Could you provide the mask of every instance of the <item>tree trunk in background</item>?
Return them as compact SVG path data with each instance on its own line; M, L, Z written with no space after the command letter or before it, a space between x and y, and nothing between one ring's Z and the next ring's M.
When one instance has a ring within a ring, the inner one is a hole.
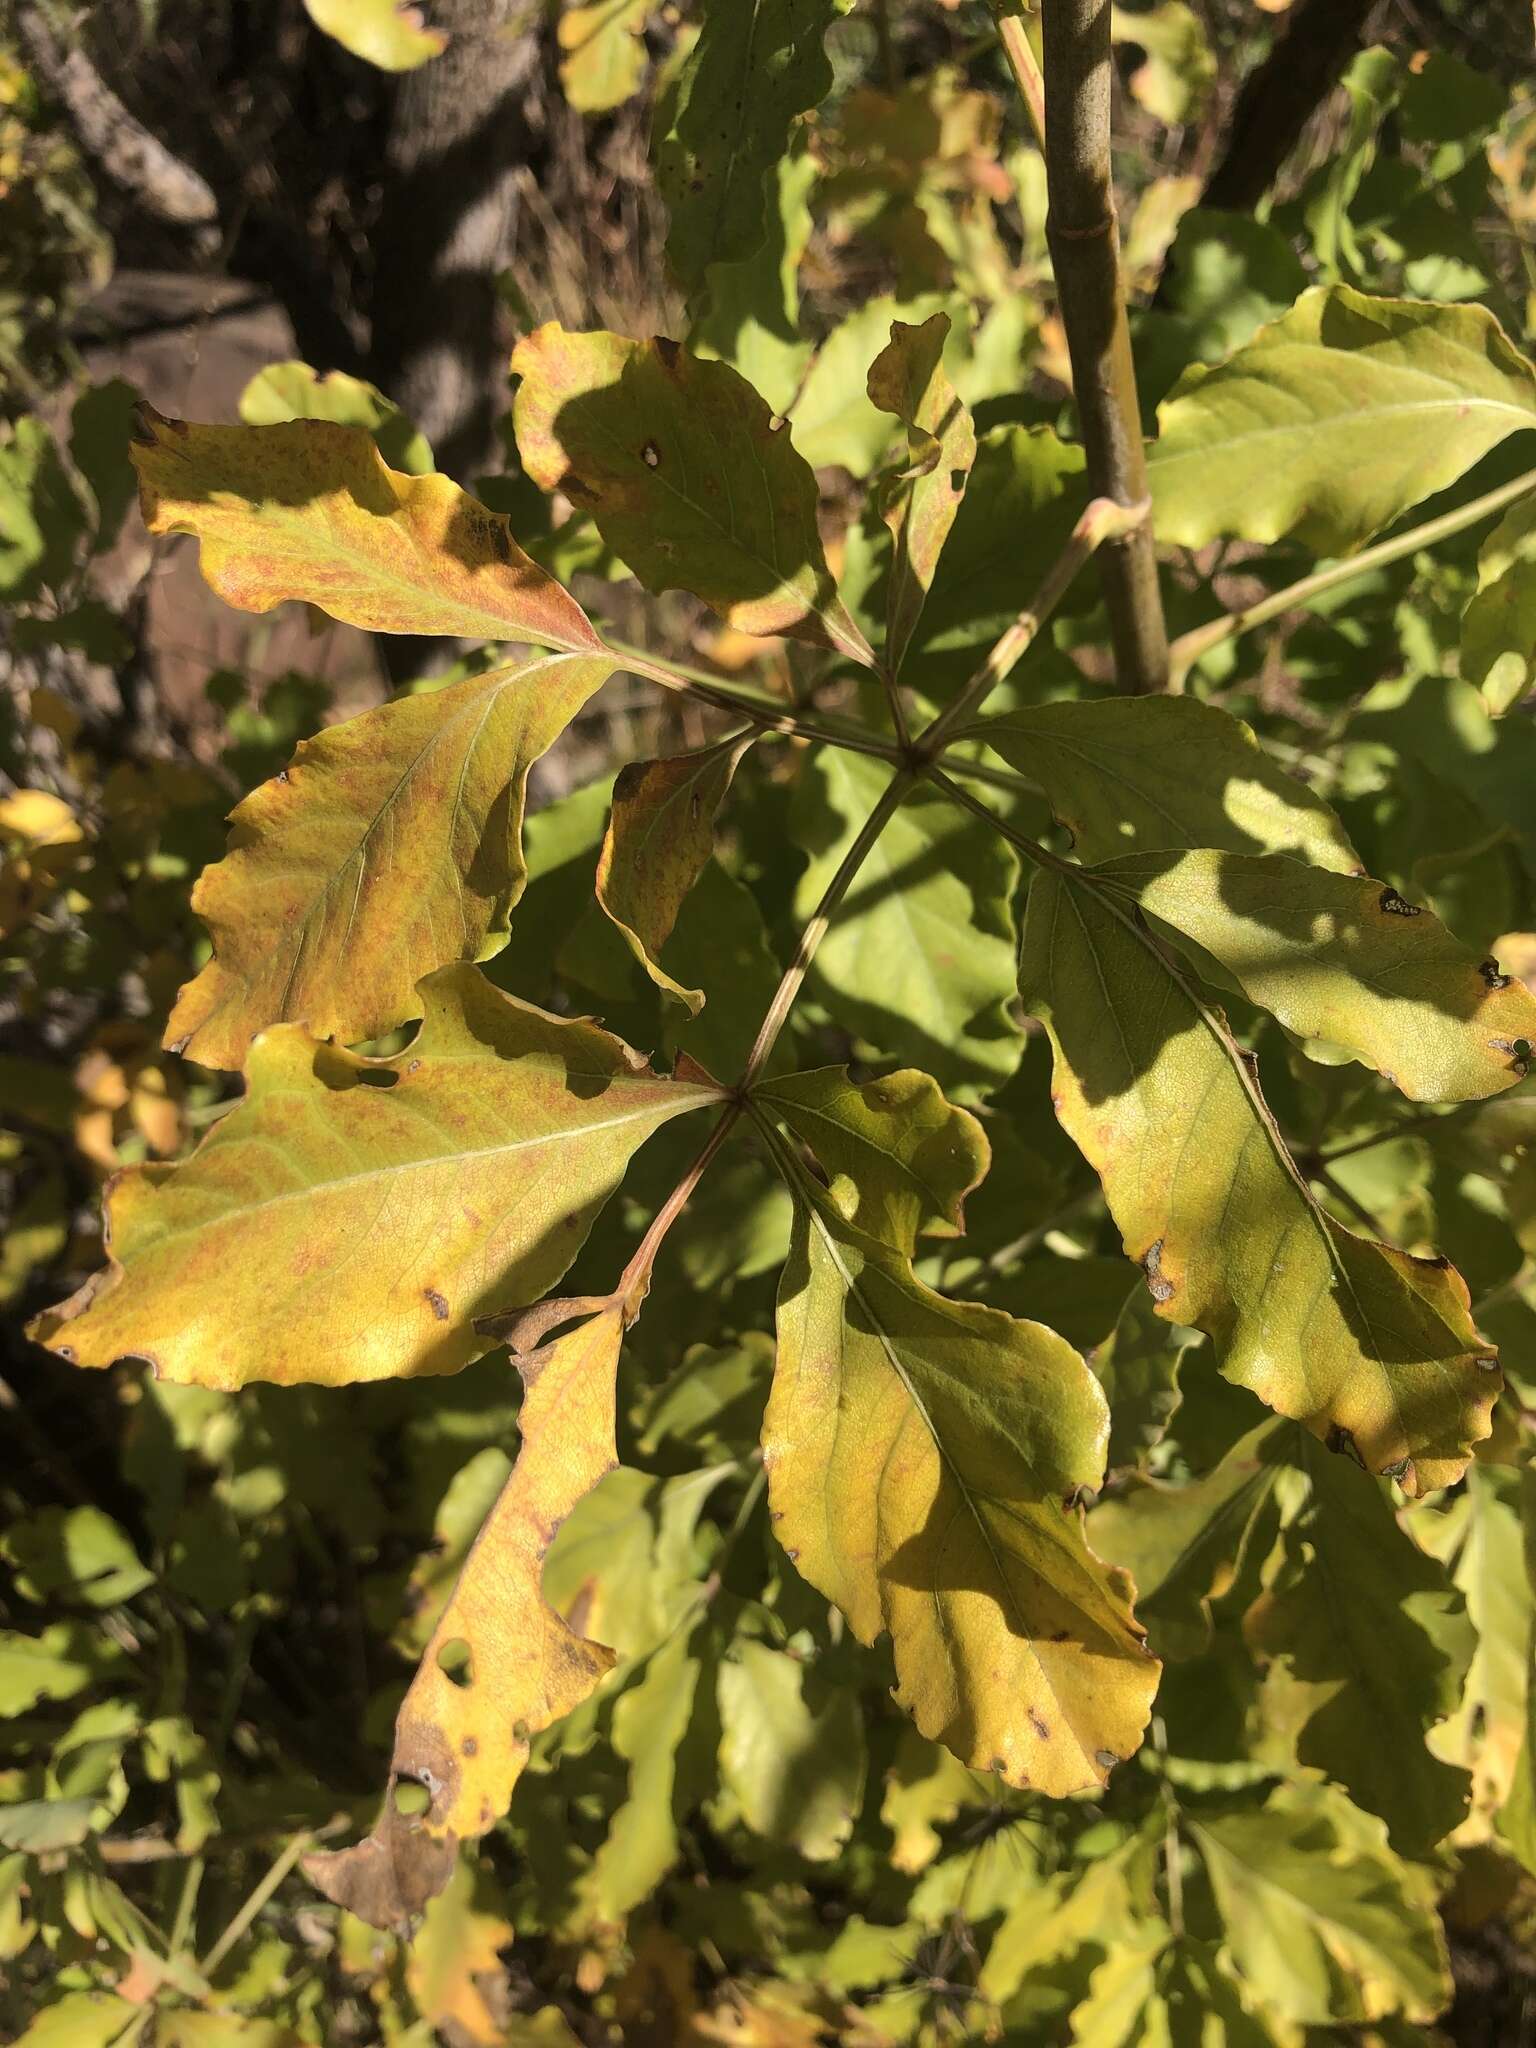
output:
M1211 177L1200 203L1208 207L1248 213L1267 193L1299 139L1304 126L1340 78L1360 44L1365 24L1378 0L1302 0L1292 12L1288 28L1269 55L1245 81L1232 116L1224 155Z
M522 95L539 62L538 28L516 29L530 19L526 0L434 0L430 20L451 37L444 54L400 78L387 144L382 212L374 236L376 259L370 376L412 418L430 441L439 469L465 482L494 463L496 416L504 409L505 361L494 280L509 255L517 168L526 160L529 135Z

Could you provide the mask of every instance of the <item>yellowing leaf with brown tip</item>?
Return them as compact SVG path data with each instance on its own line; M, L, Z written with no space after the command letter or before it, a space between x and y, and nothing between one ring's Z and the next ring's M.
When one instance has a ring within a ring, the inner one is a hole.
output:
M1060 1120L1099 1175L1128 1255L1142 1265L1160 1313L1213 1336L1224 1373L1374 1472L1396 1478L1410 1494L1449 1484L1462 1474L1472 1445L1485 1437L1500 1379L1495 1358L1473 1328L1466 1286L1448 1262L1414 1257L1344 1230L1321 1208L1287 1150L1244 1054L1159 942L1091 879L1046 872L1031 887L1020 973L1024 1001L1047 1025L1055 1053L1055 1103Z
M553 655L533 658L427 693L397 699L302 742L289 768L248 796L234 811L229 853L200 877L191 902L210 928L215 955L178 997L164 1042L208 1066L238 1068L256 1031L289 1020L344 1043L373 1038L420 1013L416 985L424 975L453 961L484 959L499 949L526 881L521 832L528 771L614 669L606 657Z
M561 493L592 514L603 537L649 590L690 590L742 632L793 635L873 666L872 651L841 600L825 557L817 523L818 492L814 473L795 449L787 425L728 364L700 359L664 337L643 344L608 332L570 333L550 322L519 342L511 366L522 381L514 405L514 426L525 470L542 489Z
M1139 1747L1160 1673L1132 1616L1130 1579L1089 1550L1076 1494L1101 1482L1109 1423L1104 1396L1080 1356L1052 1330L977 1304L948 1301L917 1280L908 1258L849 1224L815 1186L797 1176L797 1222L778 1303L778 1358L762 1436L774 1530L801 1574L841 1608L861 1642L891 1634L899 1700L923 1734L946 1743L964 1762L1055 1797L1103 1784L1113 1765Z
M415 1042L391 1059L366 1059L317 1042L296 1025L277 1025L252 1043L248 1093L182 1167L129 1169L108 1189L109 1269L34 1326L41 1341L78 1364L103 1367L126 1355L147 1359L165 1379L229 1390L253 1380L331 1384L455 1371L490 1347L472 1320L535 1301L561 1278L639 1144L669 1118L719 1099L713 1086L657 1077L631 1049L589 1020L560 1019L497 991L471 966L451 966L423 981L424 1024Z
M678 757L628 764L616 778L611 812L599 859L596 891L599 904L619 928L639 962L654 981L697 1015L704 1002L704 991L685 989L660 967L658 957L675 924L684 901L713 853L715 817L752 736L747 734Z
M375 1924L392 1925L444 1882L458 1841L482 1834L506 1813L533 1736L589 1697L613 1665L613 1651L578 1634L543 1598L543 1562L559 1525L615 1464L615 1377L623 1325L614 1307L517 1362L525 1382L518 1459L469 1554L397 1717L390 1779L424 1786L429 1802L420 1815L406 1814L392 1797L374 1833L353 1849L308 1859L307 1871L328 1895Z
M202 574L220 598L242 609L261 613L288 599L309 602L337 620L372 631L518 641L581 652L599 651L601 640L574 599L518 547L505 516L490 511L443 474L407 475L389 469L366 429L307 419L262 426L197 425L171 420L142 405L132 455L139 475L143 516L151 533L188 532L200 540Z

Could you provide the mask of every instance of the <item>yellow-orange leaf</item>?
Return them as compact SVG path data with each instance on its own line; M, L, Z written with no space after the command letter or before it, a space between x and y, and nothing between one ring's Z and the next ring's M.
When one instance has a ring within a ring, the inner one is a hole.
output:
M126 1355L147 1359L167 1379L228 1390L252 1380L333 1383L455 1371L490 1347L471 1320L538 1300L564 1273L640 1142L669 1118L719 1098L712 1085L657 1077L629 1047L588 1020L560 1019L498 992L471 966L452 966L423 981L424 1024L415 1043L390 1059L365 1059L316 1042L296 1025L275 1026L252 1043L248 1098L216 1127L184 1167L130 1169L108 1188L110 1268L34 1327L42 1342L83 1366L105 1366Z
M506 518L484 507L443 474L408 476L389 469L366 429L308 419L262 426L197 425L171 420L142 405L134 452L145 522L152 533L187 532L198 536L204 577L220 597L245 611L266 612L284 600L304 600L344 623L382 632L521 641L579 652L596 651L601 641L576 602L517 546Z
M302 743L288 769L249 795L233 813L230 852L201 876L191 899L214 937L214 956L180 995L167 1026L165 1044L211 1067L239 1067L255 1032L287 1020L346 1043L372 1038L419 1014L416 985L424 975L455 960L484 959L499 949L526 880L521 834L528 770L613 671L604 657L553 655L528 659L428 694L400 698Z

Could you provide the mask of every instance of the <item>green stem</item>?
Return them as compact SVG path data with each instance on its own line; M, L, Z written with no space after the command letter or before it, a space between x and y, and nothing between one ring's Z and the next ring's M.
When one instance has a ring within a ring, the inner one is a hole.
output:
M1536 489L1535 468L1460 507L1343 560L1328 565L1271 596L1181 635L1170 647L1170 691L1183 692L1190 669L1213 647L1306 604L1326 592L1431 546L1497 512Z
M741 1113L741 1102L729 1100L701 1151L673 1189L651 1223L621 1277L614 1296L623 1305L626 1327L634 1322L648 1290L655 1259L662 1242L733 1129Z
M783 977L758 1032L739 1085L738 1094L746 1097L762 1074L781 1033L830 920L884 828L918 778L913 770L896 773L848 850L801 935L794 957Z
M293 1837L216 1941L200 1966L201 1976L210 1979L233 1947L238 1943L302 1857L314 1844L339 1831L348 1824L344 1816L318 1829L301 1831Z
M1130 341L1111 171L1110 138L1112 68L1109 0L1044 0L1043 30L1049 220L1048 233L1092 492L1129 508L1149 498L1149 488L1139 401ZM1120 688L1129 693L1157 691L1167 685L1168 649L1152 532L1144 522L1101 556L1100 571Z
M1092 500L1077 520L1067 544L1046 573L1029 604L1010 625L951 704L925 729L919 740L919 751L925 760L936 755L961 723L982 705L991 692L1015 667L1083 567L1106 541L1126 536L1144 524L1150 512L1150 499L1128 507L1103 497Z
M1046 139L1045 86L1039 62L1021 16L1009 11L1008 0L991 0L991 9L997 28L998 37L1039 147L1044 151Z
M630 672L647 678L676 693L684 694L745 718L762 731L814 740L897 762L903 758L903 747L856 724L806 719L692 669L686 669L615 642L607 642L607 651Z

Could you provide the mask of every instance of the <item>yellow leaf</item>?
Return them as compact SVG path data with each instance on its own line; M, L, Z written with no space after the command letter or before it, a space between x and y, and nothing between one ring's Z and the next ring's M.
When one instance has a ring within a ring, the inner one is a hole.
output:
M526 1385L518 1460L472 1548L399 1712L392 1763L392 1795L374 1833L353 1849L311 1857L305 1866L326 1894L376 1926L394 1925L443 1887L459 1840L483 1834L507 1809L534 1735L587 1698L614 1664L612 1651L579 1635L545 1602L541 1583L544 1558L563 1519L615 1464L615 1379L623 1316L615 1306L518 1362ZM419 1816L402 1812L397 1788L402 1780L424 1788L430 1802Z
M424 27L420 8L395 0L303 0L313 23L354 55L382 70L398 73L414 69L441 53L448 41L447 35Z
M34 1326L42 1342L81 1365L104 1366L125 1355L147 1359L167 1379L229 1390L255 1379L328 1383L455 1371L490 1347L472 1319L535 1301L562 1276L638 1144L664 1121L719 1097L712 1085L659 1078L626 1045L588 1020L560 1019L498 992L472 967L447 968L421 984L425 1021L415 1042L392 1059L365 1059L316 1042L296 1025L275 1026L252 1045L247 1099L219 1123L183 1167L150 1166L122 1173L108 1190L110 1267Z
M576 602L519 548L504 516L490 511L441 474L408 476L389 469L367 430L314 419L260 426L205 426L170 420L142 405L133 451L145 521L152 533L189 532L200 539L203 575L218 595L239 608L264 613L285 600L307 601L339 621L374 631L452 636L475 640L520 640L581 653L599 650L599 638Z
M504 1918L475 1909L475 1871L469 1862L460 1860L447 1887L427 1905L421 1926L410 1946L405 1971L407 1986L422 2018L457 2044L476 2044L476 2048L501 2048L506 2036L486 1993L501 1990L503 2004L507 1988L499 1952L513 1941L513 1928Z
M215 956L180 994L167 1026L165 1044L209 1066L238 1068L255 1033L279 1021L303 1022L314 1034L349 1042L372 1038L419 1014L416 983L453 959L480 960L499 950L526 881L521 832L528 770L613 671L607 658L555 654L513 663L431 693L400 698L303 742L286 770L248 796L233 813L230 852L202 874L191 901L212 932Z

